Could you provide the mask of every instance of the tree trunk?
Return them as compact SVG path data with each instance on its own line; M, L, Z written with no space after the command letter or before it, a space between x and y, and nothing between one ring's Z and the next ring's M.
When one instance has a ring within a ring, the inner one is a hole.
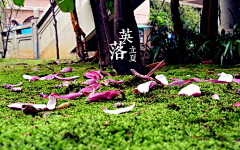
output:
M200 31L202 35L207 36L205 37L209 40L214 40L216 35L218 31L218 0L203 0L203 9L201 19L201 24Z
M50 0L51 8L52 12L52 16L54 21L53 25L55 30L56 46L57 58L58 60L60 56L59 55L59 46L58 37L57 22L54 9L54 5L55 1L54 0Z
M85 55L84 51L86 52L86 45L85 34L80 27L77 14L76 9L76 7L75 0L73 1L74 3L74 9L72 13L71 11L71 19L73 28L75 33L76 39L76 44L77 42L76 49L76 55L78 60L84 61L86 57L86 54ZM82 42L82 38L81 38L83 35L84 42Z
M106 31L105 28L102 14L98 12L101 12L99 0L90 0L91 8L92 6L92 11L94 19L95 25L96 33L98 44L99 50L100 60L99 64L101 69L102 69L111 65L111 61L110 60L108 48L109 48L108 42L106 34L106 32L110 32L108 31Z
M134 69L141 73L143 72L143 66L142 61L140 57L140 46L139 35L137 26L133 11L132 2L132 0L115 0L114 3L114 40L115 40L113 44L111 44L111 58L113 62L113 67L117 72L118 74L123 75L128 75L132 74L130 70L130 69Z
M179 7L179 0L171 0L171 7L172 19L174 27L174 31L175 39L179 41L176 42L178 43L176 51L177 52L176 55L181 55L179 61L181 61L186 57L185 50L185 46L183 36L183 26L180 18ZM170 60L174 61L172 62L170 63L177 63L178 60L173 57L175 56L169 56L174 58ZM178 57L179 59L179 56Z

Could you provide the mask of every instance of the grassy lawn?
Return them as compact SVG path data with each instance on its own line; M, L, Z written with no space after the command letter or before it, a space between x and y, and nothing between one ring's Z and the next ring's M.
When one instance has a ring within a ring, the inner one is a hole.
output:
M79 89L85 87L79 83L86 80L83 76L87 71L94 70L98 70L97 65L83 64L76 64L46 65L49 61L45 60L41 61L25 60L6 60L0 59L0 85L5 83L10 84L17 84L23 81L23 88L22 92L12 92L11 90L0 87L0 149L90 149L240 149L240 108L231 106L237 102L240 102L240 96L234 92L240 87L236 82L228 83L221 83L201 82L193 83L201 87L201 96L195 97L178 95L178 92L187 85L180 86L166 86L156 85L147 94L133 94L136 87L144 81L136 80L136 76L114 76L110 77L104 76L104 79L110 78L118 81L122 79L126 81L118 86L114 85L102 86L95 92L101 92L109 90L118 89L125 92L126 98L122 100L121 96L112 100L96 102L86 102L86 96L79 97L73 100L63 99L58 99L58 105L66 102L70 102L70 107L64 109L51 111L46 117L45 112L40 112L35 116L25 114L20 110L14 110L7 107L8 103L23 102L42 104L47 104L48 99L38 96L42 92L45 94L57 93L61 95L79 91ZM154 75L163 74L168 78L180 78L183 80L194 78L207 79L218 79L215 73L225 72L233 75L240 72L239 66L228 66L223 69L216 65L203 65L196 64L192 65L167 65L156 72ZM59 80L39 81L28 82L30 81L23 79L23 74L42 76L57 72L67 66L72 67L74 72L66 73L66 77L75 76L80 76L76 83L70 86L57 89L53 88L54 85L58 85L63 82ZM134 101L136 106L133 110L127 113L117 115L104 113L101 107L105 106L108 109L115 109L111 106L118 101L124 102L126 106L130 106ZM214 94L218 94L221 100L215 100L210 97ZM37 72L32 71L34 67L42 68ZM103 125L109 121L108 127ZM213 74L206 73L213 70ZM94 69L85 69L94 66Z

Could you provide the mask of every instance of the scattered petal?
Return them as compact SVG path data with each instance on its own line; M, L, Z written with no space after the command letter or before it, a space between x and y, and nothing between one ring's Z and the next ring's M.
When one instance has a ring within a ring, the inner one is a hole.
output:
M135 89L135 93L140 92L141 93L145 93L149 92L149 88L150 89L157 83L154 81L148 81L148 82L138 85L139 86Z
M67 78L62 78L57 75L55 75L55 78L61 80L66 81L73 80L79 78L79 76L74 76Z
M43 109L47 107L45 104L38 104L24 103L19 102L17 103L9 104L8 107L14 109L22 109L22 106L25 105L31 105L37 109Z
M94 79L89 79L84 82L80 82L84 85L90 85L98 82Z
M103 110L105 113L112 114L118 114L125 113L130 111L135 107L135 103L132 104L134 105L124 108L122 108L114 110L108 110L104 107L103 106Z
M99 89L99 88L101 85L101 83L95 83L91 85L84 88L80 90L80 93L90 93L98 89Z
M123 103L118 102L114 104L113 103L113 107L117 108L120 107L125 107L125 104Z
M103 77L100 73L100 71L90 71L86 73L85 72L84 76L91 79L97 80L101 80Z
M48 110L52 110L55 109L57 102L56 98L53 96L49 96L49 98L48 96L49 100L47 104L47 108Z
M20 87L14 87L10 89L14 92L18 92L22 91L22 88Z
M82 93L76 92L77 93L73 93L65 95L58 95L57 93L53 93L50 95L54 96L59 99L71 99L69 100L74 99L82 95Z
M62 73L72 72L72 68L70 67L66 67L61 70L59 71Z
M107 76L112 76L110 74L101 70L100 69L100 73L105 74Z
M240 107L240 102L236 102L238 103L233 104L234 107Z
M237 83L240 83L240 79L238 79L234 78L233 81Z
M43 94L43 92L38 95L42 96L44 98L48 98L50 96Z
M193 79L186 80L185 83L187 84L191 82L198 82L203 80L196 78L191 78Z
M213 97L212 98L217 100L221 99L219 97L219 95L215 94L211 96Z
M174 81L168 84L168 86L172 86L176 85L181 86L185 84L185 81L181 80L178 80Z
M21 86L22 84L22 82L20 82L20 83L15 85L9 84L4 83L2 86L3 88L10 89L14 87Z
M130 69L133 74L142 78L142 79L151 80L152 78L145 75L142 75L138 73L138 72L133 69Z
M51 80L55 78L55 74L51 74L40 78L39 80Z
M164 85L168 85L168 82L166 77L162 74L161 75L157 75L155 78L162 84Z
M31 105L22 105L22 111L26 114L35 114L39 112L41 110L39 109L38 109Z
M181 91L177 94L183 95L194 96L200 95L201 94L200 87L194 84L191 84L187 86L180 90Z
M108 124L112 121L107 121L104 125L104 126L108 126Z
M66 103L64 103L56 107L56 109L60 110L61 109L66 108L70 106L70 103L68 102Z
M87 101L96 101L101 100L112 99L116 97L120 94L122 94L123 100L125 97L125 93L119 90L110 90L108 91L96 93L93 93L89 94L88 98L87 96Z
M231 74L227 74L223 72L222 72L219 78L218 77L218 81L231 82L233 81L233 76Z

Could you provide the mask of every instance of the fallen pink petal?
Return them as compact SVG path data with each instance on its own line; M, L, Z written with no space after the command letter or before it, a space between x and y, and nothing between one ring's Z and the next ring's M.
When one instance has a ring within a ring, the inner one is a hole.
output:
M238 103L233 104L234 107L240 107L240 102L236 102Z
M25 105L31 105L37 109L44 109L48 106L44 104L39 104L25 103L18 102L18 103L9 104L8 107L14 109L22 109L22 106Z
M48 98L50 96L43 94L43 92L39 94L40 96L44 98Z
M4 83L2 86L3 88L10 89L14 87L21 86L22 84L22 82L20 82L20 83L15 85L9 84Z
M198 82L203 80L196 78L191 78L193 79L186 80L185 83L188 84L191 82Z
M110 74L101 70L100 69L100 73L105 74L107 76L112 76Z
M172 86L176 85L181 86L187 83L184 82L186 81L181 80L177 80L175 81L174 81L168 84L168 86Z
M104 107L103 106L103 111L108 114L118 114L125 113L130 111L135 107L135 103L132 103L134 104L128 107L118 109L114 110L108 110Z
M215 94L211 96L213 97L211 98L218 100L220 99L219 95Z
M55 74L51 74L40 78L39 80L51 80L55 78Z
M54 77L59 80L67 81L77 79L80 77L78 76L74 76L66 78L62 78L57 75L54 76Z
M135 75L141 77L143 79L147 80L151 80L152 78L145 75L142 75L138 73L138 72L133 69L130 69L134 76Z
M101 85L101 83L93 83L95 84L91 84L91 85L84 88L80 90L80 93L90 93L97 90L97 88L98 90Z
M233 80L233 76L231 74L227 74L223 72L222 72L219 78L218 77L218 81L228 82L232 82Z
M90 85L98 82L94 79L89 79L84 82L80 82L84 85Z
M46 107L47 107L48 110L52 110L55 109L57 102L56 98L53 96L49 96L49 98L48 96L49 100Z
M99 73L102 71L90 71L86 73L85 72L84 76L91 79L98 80L100 80L104 77Z
M240 83L240 79L238 79L234 78L233 81L233 82Z
M157 79L161 84L165 85L168 85L168 81L166 77L165 76L161 74L162 75L158 75L154 78Z
M81 94L83 93L77 92L75 93L73 93L65 95L59 95L56 93L52 93L51 96L54 96L59 99L70 99L71 100L76 98L83 95Z
M70 67L66 67L61 70L60 71L61 73L65 73L72 72L72 68Z
M22 88L20 87L14 87L10 89L14 92L18 92L22 91Z
M104 125L104 126L108 126L108 124L112 121L107 121Z
M125 97L125 93L119 90L110 90L108 91L96 93L93 93L89 94L88 98L87 96L87 101L93 101L104 100L108 99L107 100L113 99L119 95L120 94L122 94L123 100Z
M155 84L156 86L156 82L154 81L148 81L148 82L138 85L139 86L135 89L135 93L140 92L141 93L145 93L149 92L149 88L150 90Z
M179 91L181 92L177 93L181 95L196 96L201 94L200 87L194 84L189 84L191 85L188 85Z
M31 81L37 80L40 79L38 76L34 76L26 75L24 73L23 78L28 80Z

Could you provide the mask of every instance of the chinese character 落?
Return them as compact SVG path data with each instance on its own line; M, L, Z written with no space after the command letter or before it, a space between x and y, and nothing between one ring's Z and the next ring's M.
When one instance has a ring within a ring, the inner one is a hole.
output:
M111 56L111 60L113 60L114 55L116 55L116 59L117 61L120 57L121 60L124 59L124 54L125 54L128 52L126 51L121 50L123 49L123 44L125 44L121 41L120 40L119 45L115 40L113 44L110 44L110 46L112 50L110 50Z

